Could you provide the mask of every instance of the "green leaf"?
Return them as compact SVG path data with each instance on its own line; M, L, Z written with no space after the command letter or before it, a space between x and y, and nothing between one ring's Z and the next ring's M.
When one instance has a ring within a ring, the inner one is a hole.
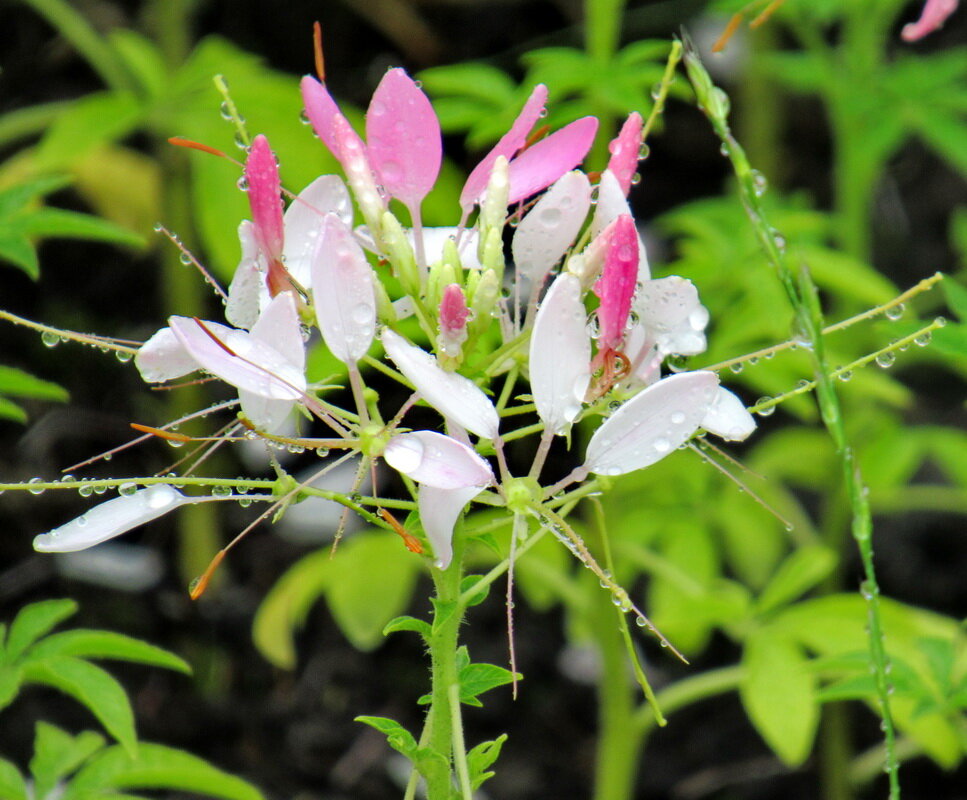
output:
M40 660L55 656L69 656L81 658L115 659L152 665L169 669L187 674L191 674L191 666L179 657L161 648L121 634L105 631L80 629L53 634L32 647L28 653L28 658Z
M99 753L78 772L68 787L64 800L83 800L108 794L113 790L135 788L171 790L226 800L263 800L263 794L246 781L220 770L204 760L183 751L157 744L141 742L136 756L132 756L120 747L112 747Z
M0 227L0 260L5 260L15 265L33 279L37 279L39 275L39 263L35 247L27 237L16 231L4 230Z
M383 637L391 633L402 631L411 631L420 634L423 638L428 640L432 634L432 628L426 621L405 615L397 617L389 622L383 629Z
M8 663L15 661L31 644L61 622L76 613L77 605L73 600L61 599L37 602L27 606L19 612L11 625L6 646L6 656Z
M22 668L18 665L4 665L0 667L0 710L8 705L16 696L22 681Z
M967 288L951 277L947 277L942 283L942 287L949 307L953 310L956 315L961 322L967 322Z
M80 659L64 656L55 656L42 661L28 661L23 668L23 681L45 684L68 694L87 707L98 719L107 731L132 754L138 750L133 713L125 691L113 677L101 668Z
M796 599L822 581L836 567L836 554L828 548L818 545L807 545L796 550L783 561L760 595L757 604L757 612L763 613L773 610Z
M478 591L474 592L466 602L466 607L470 607L478 605L486 600L492 584L486 584ZM461 580L460 591L461 595L475 588L482 580L483 576L477 575L467 575Z
M69 399L67 391L58 385L48 381L43 380L21 370L8 366L0 365L0 393L7 395L63 402Z
M771 626L757 630L746 639L742 661L744 672L739 694L750 719L762 737L784 763L790 766L801 765L810 753L819 718L819 708L815 693L815 680L801 647Z
M0 397L0 419L6 419L22 423L26 423L28 417L26 413L21 407L1 396Z
M30 771L34 778L34 795L39 798L45 798L60 780L74 771L104 745L104 738L93 731L85 731L75 737L57 727L40 720L37 724L33 758L30 763Z
M459 670L458 678L460 685L460 698L463 703L474 706L482 706L481 702L477 699L478 695L497 687L510 683L514 680L514 673L500 666L483 663L469 663ZM516 679L520 680L524 676L517 674Z
M33 796L28 794L26 784L23 777L15 765L4 759L0 758L0 796L6 800L29 800Z
M153 42L135 31L118 28L109 33L109 40L131 74L136 76L139 86L144 88L146 94L155 99L165 93L167 86L168 74L163 55Z
M61 169L75 162L96 146L120 139L130 133L141 120L143 109L138 99L129 91L93 93L73 102L72 106L52 124L38 146L36 154L36 164L39 169L46 170Z
M368 725L385 735L390 746L402 754L412 759L418 749L417 741L410 732L397 722L389 718L376 716L356 716L355 721Z
M21 223L21 230L29 236L57 237L106 242L142 249L146 245L143 237L114 223L92 215L54 208L43 208L25 216Z
M31 201L46 195L70 185L71 181L70 176L60 175L47 175L19 182L0 191L0 218L8 218L28 206Z
M296 664L294 635L303 625L309 610L325 590L336 562L330 556L329 547L299 559L277 582L263 601L255 615L252 634L255 645L266 659L276 666L285 669L293 669Z
M474 790L478 789L485 781L495 774L486 770L498 759L502 747L507 739L507 734L501 734L497 739L480 743L471 749L467 754L467 763L471 781L471 785Z
M331 573L325 593L333 617L352 644L360 650L372 650L383 641L382 631L390 620L402 613L410 600L421 561L403 548L397 538L380 532L356 535L342 545L334 560L335 568Z

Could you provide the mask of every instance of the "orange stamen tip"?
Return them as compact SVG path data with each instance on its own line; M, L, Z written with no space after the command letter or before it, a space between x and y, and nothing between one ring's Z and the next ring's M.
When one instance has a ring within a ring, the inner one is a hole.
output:
M738 12L732 16L724 31L714 44L712 48L712 53L718 53L723 52L728 42L733 36L741 24L744 18L744 12Z
M772 15L786 0L773 0L750 24L750 28L755 29L766 23Z
M551 130L550 125L544 124L539 127L530 134L521 150L525 150L546 136Z
M226 550L221 550L216 554L203 574L192 582L189 588L189 595L191 600L198 600L206 590L215 571L221 563L226 554Z
M315 66L320 82L325 83L325 69L322 39L322 33L320 21L315 21L313 25L313 46Z
M180 442L188 442L192 441L192 437L184 434L168 431L154 427L143 425L136 423L130 423L130 427L140 432L150 434L166 440Z
M380 517L391 526L396 533L403 539L404 544L409 551L421 555L424 551L422 544L418 539L408 532L390 512L383 508L378 508L377 512Z
M224 158L228 157L224 152L216 148L182 137L176 136L174 137L169 137L167 141L171 144L176 146L194 149Z

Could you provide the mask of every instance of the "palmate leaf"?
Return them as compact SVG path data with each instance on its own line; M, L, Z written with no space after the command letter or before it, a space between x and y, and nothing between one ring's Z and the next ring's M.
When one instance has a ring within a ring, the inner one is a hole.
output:
M202 759L183 751L157 744L141 742L135 757L121 747L113 746L98 753L79 770L66 788L62 800L87 800L92 797L123 796L126 789L159 789L177 791L224 800L263 800L263 795L249 783L217 768Z

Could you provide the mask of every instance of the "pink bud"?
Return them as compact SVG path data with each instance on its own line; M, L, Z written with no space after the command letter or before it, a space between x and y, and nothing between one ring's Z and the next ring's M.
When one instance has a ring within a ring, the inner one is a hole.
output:
M417 207L436 182L442 161L442 142L439 122L429 100L412 79L400 68L388 70L373 95L366 117L366 134L370 161L387 194L400 200L408 207Z
M509 160L523 147L530 132L537 120L544 112L544 108L547 98L547 87L539 83L534 89L517 118L507 132L469 175L460 196L460 205L466 214L478 202L488 186L492 169L498 157L502 155Z
M612 232L607 247L602 275L594 285L594 291L601 301L597 313L600 330L598 343L600 351L618 349L622 343L636 286L638 267L638 238L633 219L627 215L622 215L613 223Z
M608 148L611 155L607 167L617 179L625 196L629 193L638 164L641 145L641 137L643 122L641 116L636 112L632 112L624 123L617 137L610 142Z
M315 133L341 162L342 158L340 154L341 149L335 126L335 119L345 119L335 102L324 85L311 76L304 76L300 84L301 91L306 112ZM356 139L362 148L362 142L356 134Z
M457 284L450 284L444 290L440 306L440 328L442 332L450 336L458 336L465 331L469 314L464 293L461 287Z
M244 169L244 176L248 186L248 192L258 246L269 262L280 260L282 255L283 237L283 222L281 200L281 187L276 159L265 136L261 135L256 136L249 150Z
M911 42L916 41L937 30L942 27L946 20L958 7L959 0L927 0L920 17L916 22L905 25L900 35L904 41Z

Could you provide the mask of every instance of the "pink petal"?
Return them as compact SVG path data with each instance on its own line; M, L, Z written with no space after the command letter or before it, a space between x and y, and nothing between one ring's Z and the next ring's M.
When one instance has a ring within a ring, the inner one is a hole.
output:
M352 201L344 181L338 175L324 175L311 182L292 202L284 214L285 240L283 251L285 265L291 275L305 288L311 287L311 263L325 215L329 213L335 213L350 229L353 224L353 212Z
M533 126L543 114L547 96L547 87L539 83L534 89L518 116L508 131L474 169L468 177L460 196L460 206L466 213L478 203L489 183L491 170L498 157L502 155L509 160L523 147Z
M530 147L510 163L510 186L509 203L516 203L544 189L582 161L592 145L599 123L595 117L584 117L573 122Z
M607 168L616 178L625 196L629 193L633 178L638 166L643 123L641 115L633 111L623 125L617 137L609 143L608 149L611 154Z
M633 219L627 215L622 215L614 223L602 273L593 289L601 302L597 312L600 329L598 346L600 350L615 349L619 348L623 340L637 281L638 253L638 238Z
M376 303L372 269L349 228L335 214L327 214L323 223L322 233L317 242L311 268L314 305L318 323L324 339L331 352L344 363L355 363L366 353L375 336L376 318Z
M481 488L493 482L493 474L489 464L470 447L450 437L434 431L423 430L394 436L387 445L384 452L385 461L395 469L419 483L442 489L457 489L471 486Z
M34 549L40 552L74 552L87 549L153 520L181 505L198 501L197 498L187 497L169 484L157 484L128 495L122 495L97 505L81 516L49 532L36 536L33 543Z
M140 348L135 356L135 364L145 382L154 383L176 379L197 370L200 366L184 347L170 328L166 327L159 330Z
M547 429L558 435L563 435L580 412L590 380L591 345L586 326L586 313L581 298L582 293L579 279L565 272L555 279L544 298L536 315L530 343L530 383L538 414Z
M439 316L439 321L441 332L450 337L458 336L466 331L467 321L469 314L464 293L459 284L449 284L444 290L440 305Z
M520 274L526 276L533 282L541 282L574 242L590 207L591 186L587 176L577 170L567 173L555 183L522 220L515 231L512 243L512 252L516 268Z
M714 399L706 414L700 422L700 426L709 432L729 441L743 441L756 429L756 421L739 398L732 392L720 386L717 391Z
M958 7L959 0L927 0L920 17L916 22L905 25L900 35L904 41L911 42L916 41L937 30L942 27L946 20Z
M435 566L440 569L447 569L452 559L452 541L454 526L466 504L481 491L480 486L447 490L421 485L418 494L418 507L422 526L432 547L435 558Z
M681 373L667 377L653 384L625 403L595 431L587 447L585 468L591 472L604 475L620 475L652 465L687 441L699 426L714 401L718 384L718 377L713 372L701 371Z
M416 208L435 184L442 161L442 142L439 122L428 98L402 68L388 70L373 94L366 118L366 135L370 162L387 194L398 199L411 208Z
M326 88L314 77L304 76L300 84L301 91L306 112L315 133L342 164L341 150L343 141L348 137L354 135L361 149L365 149L362 141L346 123L349 132L336 130L336 119L346 120Z
M402 336L387 328L382 333L381 340L388 355L421 396L441 414L482 438L493 439L498 436L499 417L491 401L476 384L460 374L443 370L431 355L406 341Z
M239 224L238 233L242 254L228 290L228 298L225 309L225 318L235 327L249 329L255 324L261 307L268 302L269 294L265 280L264 261L259 255L254 226L250 221L244 220Z
M245 165L244 176L248 186L247 190L252 211L256 240L263 254L271 261L281 260L283 240L283 223L281 199L281 188L276 160L266 137L260 134L256 136L249 150Z
M602 175L601 180L598 186L597 203L591 225L591 233L595 238L609 225L620 216L624 214L633 215L617 178L607 169ZM639 254L638 281L644 281L650 278L650 271L646 249L642 240L639 235Z
M276 349L245 332L208 321L200 321L193 318L172 316L169 320L171 328L181 343L200 366L233 386L271 399L298 400L305 394L306 385L304 373L297 365L293 364Z

